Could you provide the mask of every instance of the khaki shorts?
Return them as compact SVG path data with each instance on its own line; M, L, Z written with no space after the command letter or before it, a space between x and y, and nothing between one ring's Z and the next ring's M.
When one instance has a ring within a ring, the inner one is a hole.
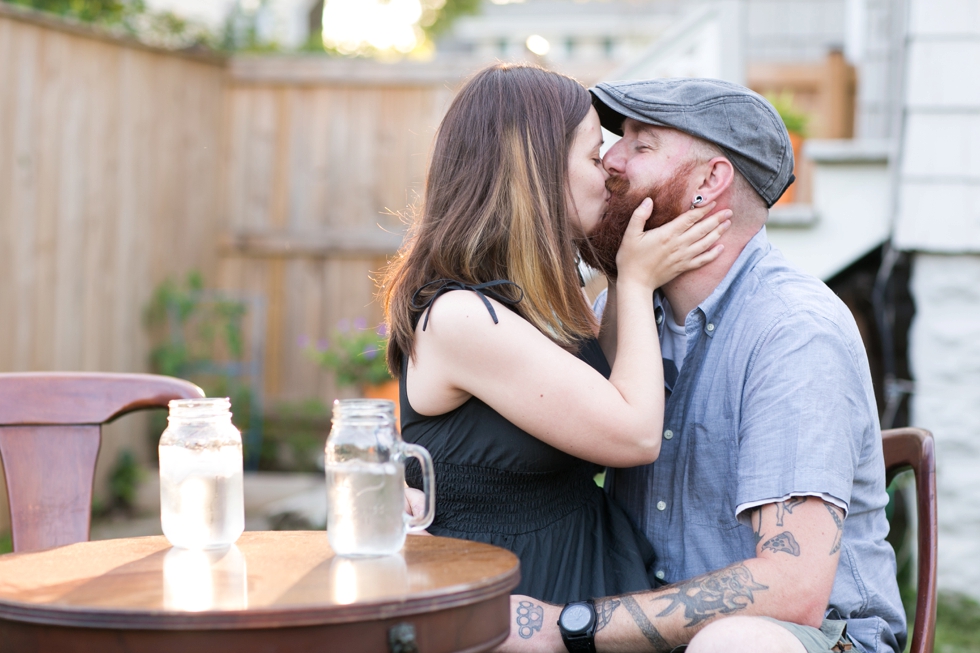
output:
M841 653L845 651L851 651L851 653L860 653L860 649L852 644L846 633L846 621L840 620L824 619L819 629L794 623L782 621L768 617L760 617L789 630L801 642L808 653Z
M782 627L791 632L803 645L807 653L842 653L846 651L853 653L861 653L861 649L853 644L846 634L846 621L825 619L819 629L790 622L781 621L770 617L758 617L765 619ZM687 646L679 646L672 649L671 653L682 653Z

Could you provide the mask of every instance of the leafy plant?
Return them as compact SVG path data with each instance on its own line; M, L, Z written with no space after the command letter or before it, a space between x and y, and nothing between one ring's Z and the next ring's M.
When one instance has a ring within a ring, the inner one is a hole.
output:
M378 385L391 379L386 362L386 328L383 324L374 329L368 329L365 318L357 318L352 323L348 320L341 320L338 324L331 341L321 341L315 346L305 345L307 355L323 367L335 372L338 386L355 387L365 385Z
M227 397L231 399L234 425L244 434L245 458L254 467L258 459L261 422L257 415L256 397L251 389L236 372L245 365L243 324L246 313L246 304L205 289L203 278L198 272L190 272L182 285L168 278L155 291L143 315L154 345L150 354L151 370L156 373L187 379L196 383L211 397ZM163 414L150 419L152 431L157 438L164 428Z
M135 500L138 487L144 476L144 471L138 464L131 450L122 450L119 455L115 464L110 472L109 483L111 503L114 507L128 511L132 510L135 504Z
M785 90L777 94L773 93L769 93L765 95L766 99L772 104L779 114L789 132L797 134L804 137L807 135L807 128L810 118L806 113L796 108L792 91L785 91Z
M329 432L331 411L323 402L317 399L309 399L294 403L281 403L263 416L263 435L262 454L260 468L265 469L287 471L313 471L322 469L324 445Z

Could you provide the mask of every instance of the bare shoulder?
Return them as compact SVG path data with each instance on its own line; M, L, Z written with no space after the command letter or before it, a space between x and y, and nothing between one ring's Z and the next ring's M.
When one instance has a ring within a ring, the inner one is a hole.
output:
M450 347L474 342L475 338L484 341L524 331L529 329L537 333L533 326L506 306L492 298L485 298L473 291L465 290L454 290L446 293L438 297L427 310L428 314L423 313L415 332L420 345L427 341L437 341Z
M483 397L484 386L495 370L513 369L515 350L528 341L547 340L533 326L502 303L486 298L493 310L493 316L481 297L469 289L448 292L438 297L428 310L428 322L424 312L416 328L416 350L408 369L411 381L408 385L409 399L414 409L422 415L437 415L457 407L474 394Z

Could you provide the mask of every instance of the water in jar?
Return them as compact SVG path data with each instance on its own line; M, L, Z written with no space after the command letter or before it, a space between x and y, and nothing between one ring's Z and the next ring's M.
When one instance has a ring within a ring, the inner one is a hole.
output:
M235 542L244 530L242 445L227 443L212 447L187 447L176 444L161 444L159 449L161 493L161 517L163 533L174 546L193 549L219 548L228 546Z
M354 556L390 555L400 550L405 541L404 467L394 462L368 462L355 460L326 465L328 539L334 552L339 555Z

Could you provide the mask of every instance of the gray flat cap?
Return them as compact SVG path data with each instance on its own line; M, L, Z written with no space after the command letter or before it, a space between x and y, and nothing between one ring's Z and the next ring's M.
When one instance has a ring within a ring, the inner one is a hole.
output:
M773 106L760 95L739 85L715 79L673 78L639 81L617 81L600 83L590 90L603 127L622 136L622 122L628 117L647 124L670 127L710 142L721 148L734 166L771 207L793 181L794 159L791 143L785 126Z

